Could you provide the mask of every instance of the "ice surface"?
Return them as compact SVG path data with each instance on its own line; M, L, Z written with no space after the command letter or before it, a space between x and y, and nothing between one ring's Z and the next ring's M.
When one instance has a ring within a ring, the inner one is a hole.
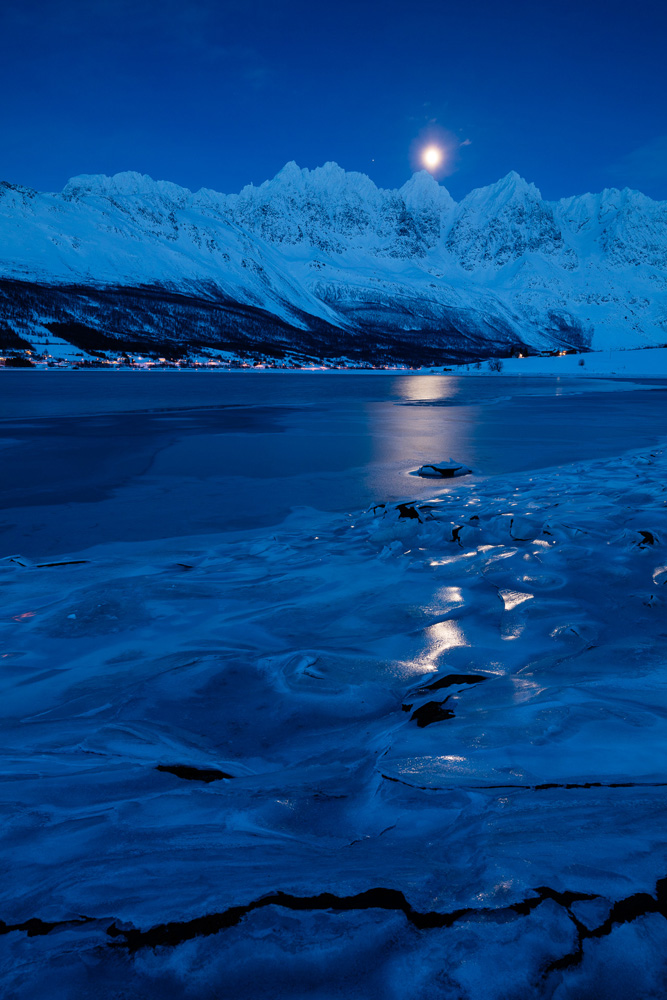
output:
M662 387L646 390L640 382L599 379L428 376L375 374L310 375L281 373L241 374L94 372L16 372L7 373L0 396L0 417L5 418L2 434L13 437L11 475L4 477L0 506L2 553L21 552L39 562L103 542L214 533L280 524L295 506L338 512L354 511L375 502L427 497L441 492L447 483L410 474L420 465L451 454L479 474L518 472L655 444L665 423Z
M664 650L667 563L667 457L658 449L503 478L460 480L436 499L380 506L352 518L302 508L280 527L242 534L177 537L132 544L104 545L43 560L1 559L2 853L6 863L0 895L3 991L7 997L233 997L496 998L661 995L665 948L667 685ZM636 958L639 994L631 993Z

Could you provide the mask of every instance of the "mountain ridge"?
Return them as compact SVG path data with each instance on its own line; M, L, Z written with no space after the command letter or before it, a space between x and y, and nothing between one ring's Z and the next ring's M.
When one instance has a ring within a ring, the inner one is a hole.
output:
M0 181L0 325L29 339L30 330L48 329L49 322L89 324L120 340L140 327L149 338L188 345L188 317L182 314L180 334L160 328L160 290L190 299L196 312L207 301L219 310L233 305L241 341L244 336L243 310L254 312L252 343L262 342L256 319L258 310L292 333L296 348L303 334L327 328L326 353L342 354L338 342L369 356L401 353L401 340L441 358L498 354L521 348L649 346L667 341L667 206L627 187L546 202L537 187L513 171L492 185L475 189L458 202L426 171L417 172L398 190L378 188L366 174L345 171L332 161L310 171L290 161L273 178L230 195L203 188L197 192L129 170L115 175L80 175L69 180L61 192L42 193ZM119 305L109 312L100 299L100 290L144 290L141 319ZM225 346L221 327L210 330L210 346ZM22 309L16 283L25 283L32 289ZM58 291L58 317L50 316L49 292ZM82 287L99 303L86 306ZM288 346L289 335L280 336L281 350ZM67 306L67 288L78 290Z

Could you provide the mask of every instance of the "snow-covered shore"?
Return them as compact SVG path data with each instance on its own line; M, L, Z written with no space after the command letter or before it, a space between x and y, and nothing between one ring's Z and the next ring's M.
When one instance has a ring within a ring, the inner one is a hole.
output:
M300 508L279 530L106 546L36 562L16 556L0 561L3 603L4 825L2 851L8 863L0 896L3 982L11 998L84 995L94 981L96 997L213 997L223 981L227 997L275 998L275 983L289 997L485 998L613 996L625 982L627 995L659 996L667 940L665 803L667 735L667 677L664 654L667 516L666 454L656 450L502 479L462 481L434 502L387 506L348 518Z
M120 359L93 359L91 354L84 363L83 356L73 348L66 349L52 346L50 356L60 368L84 368L92 359L99 367L108 366L108 370L162 371L167 370L197 370L211 372L259 372L351 374L358 373L401 373L414 371L419 374L440 374L444 371L459 375L499 375L495 361L412 369L402 366L379 365L375 367L360 365L357 369L349 359L329 359L325 362L290 361L289 364L264 359L256 364L222 352L197 355L185 363L167 365L153 359L143 358L135 359L130 366ZM592 377L597 376L614 376L667 378L667 347L630 350L611 350L543 356L500 358L500 372L505 375L535 375ZM36 368L46 369L55 365L44 360L32 360Z
M593 375L611 375L667 378L667 347L631 350L611 350L597 351L580 354L565 354L557 356L514 358L502 359L502 373L509 375L560 375L589 377ZM468 370L478 372L470 366Z

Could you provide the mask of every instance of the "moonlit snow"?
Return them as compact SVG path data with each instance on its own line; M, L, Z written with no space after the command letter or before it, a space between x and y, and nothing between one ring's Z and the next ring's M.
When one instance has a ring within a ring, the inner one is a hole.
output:
M520 344L540 350L569 346L600 349L659 346L665 342L667 206L636 191L610 189L551 202L514 171L486 187L475 189L458 202L425 170L418 171L398 190L379 189L368 176L329 163L310 171L290 162L272 179L229 195L205 189L196 192L133 172L73 177L61 192L43 193L4 182L0 183L0 279L6 299L6 323L30 341L45 342L57 357L65 335L53 318L107 330L115 338L153 340L161 353L169 343L181 351L192 343L225 348L245 329L253 350L265 335L271 344L298 344L310 355L353 354L361 348L377 358L391 344L427 364L431 357L509 354ZM263 321L243 328L242 315L260 306ZM172 314L179 304L191 308L175 323ZM113 306L115 320L105 326L103 318Z
M8 552L2 559L3 875L0 903L3 995L9 998L306 998L554 998L663 996L667 939L665 598L667 594L667 456L657 445L610 457L503 476L455 478L429 499L382 502L349 515L300 507L280 524L251 531L102 544L43 558Z

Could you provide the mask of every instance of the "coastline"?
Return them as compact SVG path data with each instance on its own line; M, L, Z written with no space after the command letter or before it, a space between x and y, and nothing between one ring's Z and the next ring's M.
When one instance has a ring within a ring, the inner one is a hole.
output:
M502 367L495 371L489 368L490 361L472 362L418 368L381 366L355 367L316 364L297 367L285 367L248 363L232 365L223 361L209 362L202 360L194 364L165 366L148 360L129 365L107 361L88 368L85 364L49 365L45 363L33 364L31 368L17 368L0 366L0 371L24 370L89 371L132 371L236 373L325 374L455 375L495 377L500 374L507 375L592 377L603 376L667 378L667 346L656 347L648 346L640 349L594 350L583 353L563 353L559 355L500 358L496 360Z

